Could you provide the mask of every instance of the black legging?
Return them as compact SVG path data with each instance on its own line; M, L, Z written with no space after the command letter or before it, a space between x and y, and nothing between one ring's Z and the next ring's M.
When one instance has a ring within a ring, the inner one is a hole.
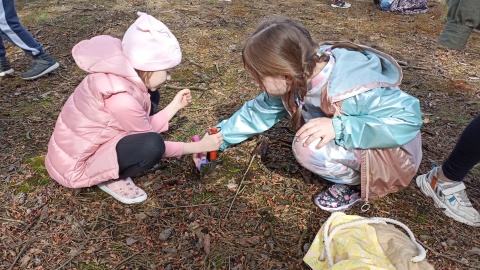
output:
M443 174L449 179L455 181L462 181L466 175L480 160L480 114L471 122L469 124L462 133L453 150L442 166Z
M165 152L165 143L161 136L157 133L153 132L129 135L121 139L116 146L117 157L119 165L119 177L124 178L131 177L152 168L163 156Z

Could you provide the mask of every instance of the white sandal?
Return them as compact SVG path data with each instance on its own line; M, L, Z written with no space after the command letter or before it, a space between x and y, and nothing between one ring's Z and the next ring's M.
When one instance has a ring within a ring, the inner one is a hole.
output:
M131 178L129 177L125 179L120 179L110 180L106 182L98 184L98 187L119 201L126 204L134 204L143 202L147 199L147 195L144 190L135 185Z

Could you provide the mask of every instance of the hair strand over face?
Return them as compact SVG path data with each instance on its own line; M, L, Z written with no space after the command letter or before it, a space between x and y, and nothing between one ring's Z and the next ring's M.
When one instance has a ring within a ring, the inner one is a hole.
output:
M267 90L262 83L263 79L268 76L275 77L284 77L288 79L287 92L281 97L288 111L292 113L292 117L291 124L294 131L298 130L304 122L301 112L303 107L295 102L298 99L302 101L306 95L308 90L307 80L311 78L317 63L329 61L325 54L317 55L320 45L313 40L308 30L299 24L289 19L280 17L274 17L263 22L252 34L246 41L242 54L242 58L245 69L260 86L263 91ZM337 48L348 48L361 51L360 47L352 43L346 42L342 42L333 44L332 49Z

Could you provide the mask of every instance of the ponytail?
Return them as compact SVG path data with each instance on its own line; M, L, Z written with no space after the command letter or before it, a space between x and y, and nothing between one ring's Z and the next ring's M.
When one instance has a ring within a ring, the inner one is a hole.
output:
M291 125L294 132L298 131L305 122L302 115L302 112L304 104L304 99L308 91L306 81L312 74L317 63L328 62L330 58L330 55L324 52L323 54L319 55L316 53L307 59L304 65L304 75L302 79L304 83L299 84L296 89L291 89L294 91L289 91L286 95L284 102L289 109L293 112L291 120ZM343 48L363 52L363 49L359 46L353 43L346 41L339 42L331 42L325 44L332 45L329 51L338 48Z

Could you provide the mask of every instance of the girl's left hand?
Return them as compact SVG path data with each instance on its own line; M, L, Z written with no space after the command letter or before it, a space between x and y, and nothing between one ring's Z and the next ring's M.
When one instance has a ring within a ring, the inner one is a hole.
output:
M183 108L191 103L192 100L191 95L191 91L188 89L184 89L180 91L179 91L176 95L172 101L172 103L176 105L178 109L178 110Z
M332 119L327 117L321 117L312 119L302 126L296 133L297 138L296 141L300 142L306 139L306 140L303 144L304 148L305 147L309 146L312 142L320 138L321 138L320 142L316 145L315 149L319 149L325 145L331 140L335 138L335 133L332 121Z

